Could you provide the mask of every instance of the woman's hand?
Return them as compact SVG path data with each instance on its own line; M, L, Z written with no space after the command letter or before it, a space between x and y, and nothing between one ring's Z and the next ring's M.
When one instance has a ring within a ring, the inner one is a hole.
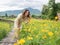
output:
M26 22L26 24L30 22L30 20L29 18Z

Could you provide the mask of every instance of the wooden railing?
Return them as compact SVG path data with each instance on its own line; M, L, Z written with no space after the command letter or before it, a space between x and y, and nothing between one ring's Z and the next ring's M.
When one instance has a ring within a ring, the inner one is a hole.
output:
M5 19L1 18L0 17L0 21L8 22L12 22L13 23L15 21Z

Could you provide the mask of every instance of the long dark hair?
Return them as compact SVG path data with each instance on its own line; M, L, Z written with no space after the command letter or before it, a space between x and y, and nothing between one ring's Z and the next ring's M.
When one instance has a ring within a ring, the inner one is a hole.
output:
M30 18L30 11L27 9L25 9L22 14L23 16L22 15L23 20L25 17L25 13L28 11L27 19L28 18Z

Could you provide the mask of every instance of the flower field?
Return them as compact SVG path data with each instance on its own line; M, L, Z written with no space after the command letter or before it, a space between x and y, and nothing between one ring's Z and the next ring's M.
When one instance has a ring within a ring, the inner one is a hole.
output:
M5 36L6 38L7 33L11 30L10 28L10 24L9 24L5 22L1 22L0 20L0 40L2 40Z
M47 20L43 20L31 19L29 23L27 24L23 23L23 27L21 31L20 29L20 34L19 38L21 38L15 43L13 44L16 45L60 45L60 21L55 21Z

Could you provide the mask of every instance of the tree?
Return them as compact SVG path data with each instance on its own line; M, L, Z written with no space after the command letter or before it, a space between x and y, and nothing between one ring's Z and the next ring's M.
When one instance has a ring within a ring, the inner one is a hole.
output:
M8 17L7 13L6 12L5 16Z
M49 16L49 18L52 19L54 19L57 14L56 7L55 0L49 0L48 6L49 10L49 14L48 12Z
M48 19L48 12L49 10L47 5L43 5L42 13L41 18L46 19Z
M49 14L48 13L48 6L44 5L43 6L42 14L45 15Z
M60 14L60 3L56 3L57 8L57 12L59 12Z
M55 0L49 0L48 6L44 5L43 4L42 16L42 18L43 16L45 20L45 18L48 19L54 19L55 17L56 15L57 17L57 5L55 4ZM59 4L59 6L60 6L60 5Z

